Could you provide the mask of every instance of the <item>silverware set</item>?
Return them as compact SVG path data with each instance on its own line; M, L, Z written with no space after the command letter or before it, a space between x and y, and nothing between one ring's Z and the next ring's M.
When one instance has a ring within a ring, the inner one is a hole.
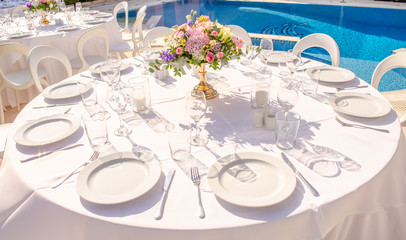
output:
M200 219L205 217L205 212L202 203L201 199L200 184L200 177L199 172L197 167L192 167L191 170L191 178L194 184L197 188L198 194L199 214Z
M76 168L68 175L64 178L53 185L52 188L56 188L60 186L61 185L72 176L81 168L86 166L93 161L98 158L98 157L100 153L99 151L94 151L90 158L85 162Z
M336 116L336 121L344 127L354 127L364 129L369 129L378 131L386 133L389 133L390 131L386 129L384 129L376 128L364 125L359 124L349 123L343 121L337 117Z
M80 146L84 146L84 144L75 144L73 145L65 146L55 149L51 151L40 153L37 154L37 155L24 159L20 160L20 162L25 162L29 161L45 156L49 155L56 152L66 150L75 148Z

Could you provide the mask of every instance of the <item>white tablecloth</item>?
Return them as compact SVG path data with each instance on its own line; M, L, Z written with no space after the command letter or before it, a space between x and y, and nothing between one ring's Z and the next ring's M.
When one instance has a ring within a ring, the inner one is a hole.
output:
M62 32L58 31L57 28L63 25L56 25L52 21L50 25L44 25L39 27L38 35L35 34L21 39L9 39L5 36L0 38L0 43L15 42L24 44L31 48L40 45L50 45L62 50L69 59L73 59L78 57L77 52L77 43L80 36L85 32L92 28L99 27L103 27L108 30L110 39L110 47L116 46L123 43L121 36L116 23L113 17L106 18L106 22L99 24L82 24L80 29L72 31ZM63 67L57 62L53 60L44 60L40 66L48 70L47 78L50 84L56 83L66 78L67 76ZM21 57L17 55L11 55L1 59L0 63L4 69L8 69L10 72L19 69L27 67L27 59ZM105 55L104 44L103 40L95 38L88 41L84 48L84 55ZM38 93L34 87L27 90L20 91L20 98L22 103L26 103L35 97ZM4 105L16 106L14 90L7 89L6 94L2 94ZM55 18L62 19L62 16L57 15Z
M32 154L37 150L18 146L13 139L13 133L29 119L64 111L67 107L32 110L33 106L45 104L42 95L36 98L26 106L14 123L6 148L3 164L0 169L0 239L178 239L268 239L272 238L289 239L406 239L406 231L404 227L406 216L406 142L396 115L393 109L387 116L374 119L359 119L343 116L348 121L356 120L361 123L387 129L390 134L364 129L342 127L334 119L337 114L327 103L323 91L334 91L333 85L326 84L319 87L317 100L300 94L298 103L293 109L302 115L297 147L285 153L299 159L292 162L320 193L320 197L314 197L298 179L294 193L285 200L272 206L261 208L246 208L233 205L219 199L210 191L202 191L202 200L207 215L203 220L198 217L196 188L179 165L171 159L167 142L167 136L157 118L145 118L140 126L133 127L130 138L137 144L150 148L161 162L163 174L158 184L143 196L122 204L102 206L82 200L76 191L76 176L55 190L50 187L56 180L87 159L93 152L82 130L64 143L83 142L85 147L76 148L24 163L18 161ZM281 152L275 145L274 132L263 128L253 128L252 123L252 110L249 99L249 79L238 70L225 68L220 71L209 71L208 78L221 94L216 98L208 101L209 108L201 122L209 136L209 143L204 147L192 147L193 155L204 165L208 167L220 156L233 153L236 143L238 151L248 151L263 152L279 157ZM171 78L163 81L150 79L153 101L153 109L167 121L188 120L185 110L184 90L189 90L199 81L188 74L180 78ZM347 157L339 166L339 170L335 173L312 170L299 162L307 154L312 153L309 143L328 152L338 152ZM166 173L173 168L177 170L168 195L163 217L159 222L153 218L162 192L161 187ZM128 139L115 136L113 132L118 125L117 115L106 106L112 116L108 121L110 142L115 147L105 151L131 151L132 145ZM272 98L276 100L276 93L280 80L277 76L272 76ZM83 105L75 105L70 112L78 117L84 110ZM370 87L359 91L382 97L374 88ZM97 83L97 90L100 95L105 92L105 83ZM346 85L367 84L357 78ZM123 81L127 81L134 73L122 75ZM200 167L202 173L208 168ZM133 72L142 72L134 67ZM245 70L242 66L237 65L238 69Z

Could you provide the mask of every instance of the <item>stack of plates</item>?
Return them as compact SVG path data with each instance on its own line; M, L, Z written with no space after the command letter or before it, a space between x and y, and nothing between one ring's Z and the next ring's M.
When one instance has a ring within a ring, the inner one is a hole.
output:
M313 67L306 70L307 74L311 77L313 77L317 70L320 70L319 77L319 81L333 83L338 83L347 82L352 80L355 79L355 74L349 70L343 68L331 66L326 65L326 66Z
M338 112L352 116L358 117L369 118L375 118L384 116L388 114L391 110L391 106L387 102L380 98L363 93L349 92L342 92L337 94L329 99L329 104Z
M92 162L83 169L78 176L77 185L77 190L80 196L87 201L99 204L116 204L121 203L135 199L143 195L153 188L159 180L161 173L159 161L150 159L146 160L140 159L132 152L122 152L104 156Z
M216 196L228 202L239 206L250 207L263 207L272 205L281 202L291 195L295 188L296 184L296 179L292 170L281 160L265 153L245 152L226 156L220 159L210 167L208 174L208 180L210 187Z

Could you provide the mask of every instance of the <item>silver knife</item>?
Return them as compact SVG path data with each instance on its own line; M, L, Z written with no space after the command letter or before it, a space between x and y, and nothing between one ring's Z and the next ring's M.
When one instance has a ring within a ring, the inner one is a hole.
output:
M34 106L33 109L46 108L52 107L65 106L75 105L79 103L67 103L65 104L53 104L41 106Z
M289 166L293 171L303 182L309 189L314 196L318 197L319 195L318 191L307 181L304 177L296 168L290 161L284 153L282 151L281 155L283 159Z
M34 156L24 159L20 160L20 162L25 162L33 160L41 157L46 156L58 151L66 150L74 148L81 146L84 146L84 144L73 144L75 145L64 146L57 148L51 151L40 153Z
M163 190L164 192L159 203L158 208L154 216L154 218L158 220L161 219L164 207L164 205L168 191L174 175L176 171L173 169L167 173L164 183L163 188Z

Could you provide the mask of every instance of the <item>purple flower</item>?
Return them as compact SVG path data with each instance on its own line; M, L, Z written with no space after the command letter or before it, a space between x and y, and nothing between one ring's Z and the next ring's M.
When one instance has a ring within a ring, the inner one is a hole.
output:
M188 20L187 23L187 25L191 27L193 23L193 21L192 20Z
M163 50L160 56L160 58L164 60L167 63L174 60L177 55L175 54L173 54L169 53L169 49L168 49L164 51Z
M191 35L189 34L191 33L187 32L184 34L189 37Z

